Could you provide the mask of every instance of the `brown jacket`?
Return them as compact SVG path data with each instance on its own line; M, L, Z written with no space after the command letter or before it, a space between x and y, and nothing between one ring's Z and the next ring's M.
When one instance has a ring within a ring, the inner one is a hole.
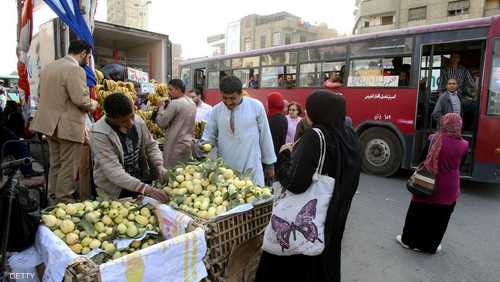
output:
M51 63L44 68L40 74L39 93L39 105L33 121L32 129L43 134L74 142L83 143L85 136L85 114L93 110L88 88L86 84L86 76L84 71L73 58L67 56Z
M166 109L160 109L157 116L156 121L160 128L165 129L165 141L163 155L166 169L168 169L173 167L179 163L183 163L189 161L192 157L193 135L195 123L196 109L195 103L188 96L181 96L183 97L171 100Z
M134 192L140 190L144 184L138 179L128 174L124 168L124 156L121 142L116 132L106 121L106 117L104 116L92 126L90 143L94 161L94 169L93 174L98 196L103 199L117 199L123 188ZM135 117L135 126L137 130L139 139L138 143L140 150L140 161L145 174L149 174L149 167L148 163L156 167L163 165L163 159L157 143L151 135L145 123L137 114Z

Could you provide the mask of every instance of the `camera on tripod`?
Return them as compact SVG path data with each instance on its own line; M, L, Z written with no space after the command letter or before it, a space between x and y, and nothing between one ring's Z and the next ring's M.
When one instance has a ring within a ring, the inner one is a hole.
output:
M23 166L31 165L33 160L32 159L32 158L27 157L25 158L10 161L4 162L0 165L0 172L4 175L11 176L13 175Z

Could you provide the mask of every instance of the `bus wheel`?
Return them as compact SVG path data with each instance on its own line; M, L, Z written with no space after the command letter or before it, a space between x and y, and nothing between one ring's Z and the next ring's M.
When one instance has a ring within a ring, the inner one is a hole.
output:
M403 150L399 140L396 135L392 133L389 129L377 127L373 127L363 132L360 137L363 155L362 168L365 173L384 176L389 176L395 173L401 166Z

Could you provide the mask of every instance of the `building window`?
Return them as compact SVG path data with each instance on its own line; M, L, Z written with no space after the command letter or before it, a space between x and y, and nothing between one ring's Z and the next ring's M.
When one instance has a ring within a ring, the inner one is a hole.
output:
M272 35L272 46L280 46L281 44L281 33L279 32L274 32Z
M285 34L285 45L287 45L291 44L291 34Z
M367 28L370 26L370 22L369 21L365 21L364 23L364 27Z
M461 15L470 13L469 12L470 5L470 1L468 0L460 0L462 1L457 1L449 2L448 5L448 15L449 17Z
M265 48L266 46L266 37L265 35L261 35L260 40L260 48Z
M306 42L306 36L304 35L300 35L300 42Z
M245 38L244 41L244 51L248 51L252 50L252 43L251 38Z
M390 16L382 16L381 19L381 24L384 25L389 25L393 24L393 17L392 15Z
M408 10L408 21L412 21L425 20L426 18L427 8L425 5L424 7L420 7L414 8Z

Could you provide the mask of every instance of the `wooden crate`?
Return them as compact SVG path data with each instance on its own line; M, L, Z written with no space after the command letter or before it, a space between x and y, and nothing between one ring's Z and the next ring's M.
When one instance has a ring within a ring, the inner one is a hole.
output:
M255 206L252 210L245 212L228 216L214 221L205 221L195 217L195 223L206 230L207 254L204 261L208 271L208 279L211 281L227 281L227 270L230 254L240 246L250 240L263 236L263 231L268 224L270 220L272 209L272 202L268 202L260 205Z

